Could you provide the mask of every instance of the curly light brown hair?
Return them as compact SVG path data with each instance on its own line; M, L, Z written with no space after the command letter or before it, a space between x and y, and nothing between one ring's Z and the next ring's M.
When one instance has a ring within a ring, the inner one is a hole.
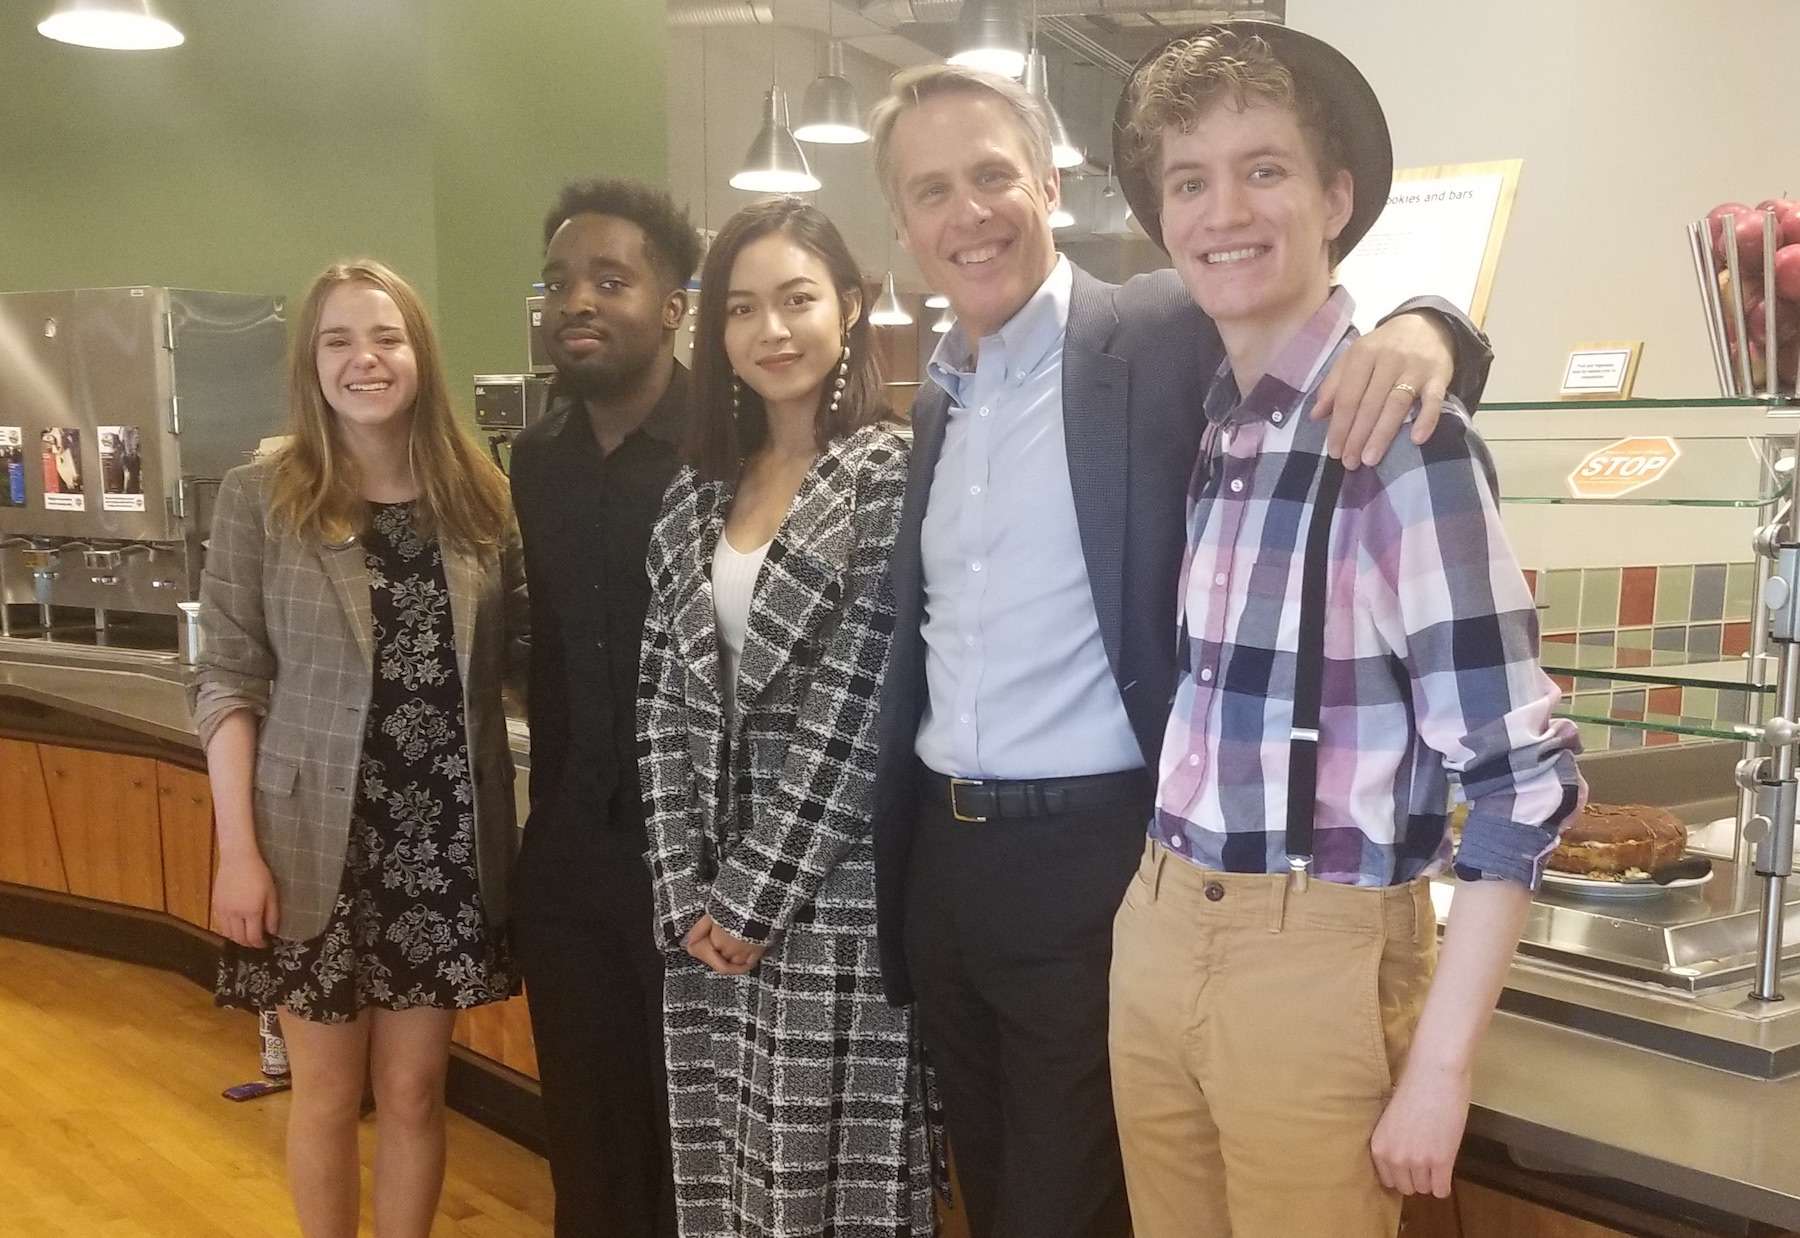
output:
M1123 157L1143 172L1152 187L1161 183L1162 136L1168 128L1190 131L1204 115L1221 104L1240 110L1258 104L1293 111L1322 183L1328 185L1349 166L1344 141L1327 117L1321 97L1283 62L1261 36L1222 29L1212 29L1171 43L1136 75L1127 88L1131 93L1129 115L1124 127ZM1340 257L1338 241L1332 241L1332 262Z

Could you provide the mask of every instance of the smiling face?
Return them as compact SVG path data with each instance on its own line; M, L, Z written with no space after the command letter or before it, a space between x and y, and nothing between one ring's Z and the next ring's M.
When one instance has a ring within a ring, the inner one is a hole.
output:
M543 270L546 349L560 377L585 395L608 396L633 389L667 347L667 332L678 326L685 306L683 293L670 290L651 257L645 233L637 223L615 216L586 213L573 216L561 225L547 246Z
M367 283L345 282L333 289L323 303L313 345L318 382L327 403L347 428L375 430L409 422L418 390L418 368L401 312L388 292Z
M735 375L762 397L772 415L787 409L810 417L818 407L822 389L832 378L840 360L848 327L860 313L860 291L840 300L825 261L785 232L773 232L744 245L732 265L726 296L724 340L726 353Z
M1343 170L1324 185L1316 160L1292 109L1254 102L1242 108L1225 101L1205 111L1189 129L1167 128L1163 131L1160 163L1163 234L1175 267L1191 297L1227 332L1271 332L1282 340L1317 310L1330 293L1330 243L1344 228L1354 203L1351 176Z
M1024 130L1006 102L981 91L953 91L929 97L897 117L892 136L893 193L903 245L916 261L927 285L945 294L972 342L998 330L1029 300L1054 267L1056 257L1049 216L1059 202L1059 180L1054 167L1036 168Z

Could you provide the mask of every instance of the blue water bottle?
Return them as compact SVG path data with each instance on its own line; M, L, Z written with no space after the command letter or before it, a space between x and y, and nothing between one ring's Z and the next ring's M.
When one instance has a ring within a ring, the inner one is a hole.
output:
M22 455L14 454L7 464L9 499L9 506L22 507L25 503L25 473Z

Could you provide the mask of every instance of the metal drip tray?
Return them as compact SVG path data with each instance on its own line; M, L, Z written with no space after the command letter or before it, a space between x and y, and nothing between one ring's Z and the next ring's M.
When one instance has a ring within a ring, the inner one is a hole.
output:
M1758 910L1761 887L1752 874L1741 884L1731 860L1714 859L1714 878L1704 886L1665 892L1630 900L1609 901L1547 888L1537 894L1518 947L1523 955L1605 975L1648 982L1687 992L1700 992L1749 981L1754 974L1758 941ZM1784 972L1800 963L1800 891L1790 884L1785 915Z

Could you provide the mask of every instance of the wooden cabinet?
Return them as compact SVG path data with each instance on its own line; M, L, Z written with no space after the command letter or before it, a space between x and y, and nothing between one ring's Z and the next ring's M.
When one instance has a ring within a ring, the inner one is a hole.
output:
M214 867L214 833L209 782L204 774L160 762L157 766L157 787L162 849L165 908L169 913L198 928L211 928L210 890Z
M66 893L68 888L61 847L56 832L36 744L0 738L0 822L0 881Z
M39 744L39 758L57 836L62 852L69 894L151 910L164 911L163 866L157 791L157 761L145 758Z

